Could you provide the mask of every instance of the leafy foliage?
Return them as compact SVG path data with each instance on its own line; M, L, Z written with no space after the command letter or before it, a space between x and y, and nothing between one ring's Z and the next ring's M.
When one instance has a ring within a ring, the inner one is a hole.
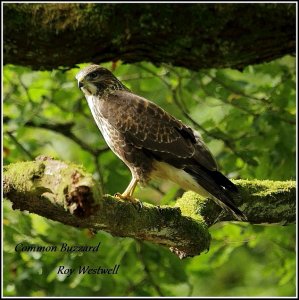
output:
M9 201L4 201L4 295L12 296L215 296L295 296L295 226L258 226L236 223L218 224L211 228L213 240L211 250L206 254L181 261L165 248L127 238L115 238L103 232L94 235L87 230L76 229L24 212L12 211ZM295 179L295 58L287 56L266 64L249 66L242 71L227 69L213 69L196 72L164 65L159 68L146 62L133 65L106 64L132 91L153 101L200 132L215 156L222 171L233 178L248 178L282 180ZM105 192L111 194L124 190L130 179L130 172L124 165L107 147L94 122L81 92L77 89L74 77L78 69L33 72L26 68L9 65L4 67L4 149L4 164L31 159L42 154L82 164L103 184ZM51 253L16 252L15 247L19 242L42 245L58 245L65 242L71 245L95 245L101 241L100 252L79 254L58 252ZM182 192L175 186L166 182L153 182L148 187L138 188L137 195L140 199L158 204L174 203L175 196ZM110 267L120 263L119 273L115 275L57 275L57 268L62 265L74 268L83 265Z

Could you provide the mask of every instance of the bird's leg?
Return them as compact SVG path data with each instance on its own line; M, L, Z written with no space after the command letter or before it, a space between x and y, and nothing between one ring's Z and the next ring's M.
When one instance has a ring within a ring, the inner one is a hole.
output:
M125 191L122 194L122 196L126 198L127 197L132 197L133 194L135 189L138 182L138 180L133 177L132 178L132 179Z
M137 199L133 197L133 194L135 189L138 182L138 180L133 176L131 181L126 189L121 195L121 193L117 193L116 192L115 197L120 198L120 199L129 201L142 207L142 206L141 202Z

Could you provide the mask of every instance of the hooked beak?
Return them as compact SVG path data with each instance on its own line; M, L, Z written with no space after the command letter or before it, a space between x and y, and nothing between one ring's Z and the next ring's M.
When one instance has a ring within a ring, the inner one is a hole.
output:
M82 81L78 81L78 88L81 89L84 85Z

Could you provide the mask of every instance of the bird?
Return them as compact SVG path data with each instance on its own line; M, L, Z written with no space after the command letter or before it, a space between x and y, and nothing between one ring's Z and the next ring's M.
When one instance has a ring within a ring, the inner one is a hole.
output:
M204 142L199 132L186 125L153 102L134 93L128 88L109 70L97 64L92 64L79 71L75 77L78 82L78 86L84 94L95 122L100 130L106 142L110 148L127 166L131 170L132 178L128 186L123 193L116 193L115 196L123 200L127 200L133 203L140 202L132 195L138 183L144 186L152 179L167 179L177 184L184 190L190 190L215 201L221 208L230 213L238 220L242 221L247 219L244 213L235 205L234 200L239 194L236 185L220 172L215 159Z

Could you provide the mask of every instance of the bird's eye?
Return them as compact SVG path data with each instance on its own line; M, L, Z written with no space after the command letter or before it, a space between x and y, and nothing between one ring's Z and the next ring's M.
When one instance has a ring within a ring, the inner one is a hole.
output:
M97 72L93 72L89 74L89 76L91 79L95 79L98 75L98 73Z

